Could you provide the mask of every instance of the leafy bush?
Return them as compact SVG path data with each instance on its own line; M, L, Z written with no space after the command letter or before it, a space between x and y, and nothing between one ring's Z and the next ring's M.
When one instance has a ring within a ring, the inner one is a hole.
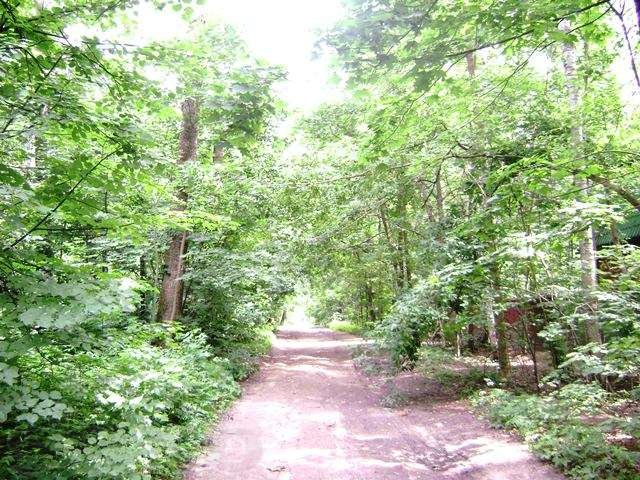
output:
M416 369L427 378L435 378L446 390L461 396L467 396L480 389L489 385L496 385L500 382L496 363L485 357L455 357L450 351L443 348L432 346L424 346L419 349Z
M23 384L32 385L46 377L46 385L40 385L49 394L37 396L40 403L62 405L55 414L41 417L10 412L2 430L3 458L0 468L0 478L15 479L77 479L92 478L120 480L166 478L176 476L179 468L197 449L212 421L239 393L239 387L232 378L230 361L213 357L208 349L204 335L196 331L182 332L179 328L156 325L134 325L123 331L114 329L106 333L111 340L106 347L76 353L57 350L54 357L39 358L35 355L27 360L46 371L46 376L22 377ZM35 402L25 395L25 402Z
M265 355L269 353L274 336L273 330L265 326L264 328L255 330L254 338L249 341L241 343L227 343L213 349L216 355L225 358L228 362L228 368L234 379L238 381L246 379L257 371L259 367L260 359Z
M356 335L358 335L362 333L364 329L363 327L354 323L344 320L333 320L328 324L328 328L337 332L341 332Z
M587 424L584 419L601 413L608 395L597 383L587 384L574 383L566 386L546 396L541 397L527 394L518 395L499 389L481 392L473 400L474 405L487 414L493 423L515 430L529 443L536 454L561 470L570 478L582 480L612 479L621 480L638 479L637 463L640 459L640 453L630 451L618 445L606 443L604 426Z
M378 328L378 332L383 339L392 356L392 361L397 368L404 368L413 366L417 358L419 347L427 332L434 330L439 320L443 318L444 312L435 306L432 298L434 294L431 290L431 286L425 282L408 291L394 304L392 309Z

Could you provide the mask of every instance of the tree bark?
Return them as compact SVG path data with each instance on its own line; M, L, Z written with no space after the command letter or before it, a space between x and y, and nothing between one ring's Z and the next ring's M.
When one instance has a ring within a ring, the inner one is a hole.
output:
M465 54L467 66L467 72L472 79L475 75L476 67L476 61L475 52L469 52Z
M391 233L386 216L383 206L380 210L380 221L381 221L387 242L392 253L392 265L394 273L395 280L395 284L398 291L403 289L403 282L404 276L402 266L398 261L398 253L397 255L398 247L394 243L392 239Z
M165 270L163 276L158 305L157 320L162 322L169 323L174 321L182 314L183 292L184 255L186 251L188 232L184 231L173 233L169 246L165 254ZM195 99L189 97L183 101L181 107L183 115L180 142L179 157L177 163L179 165L195 160L197 149L197 121L198 111ZM186 209L187 193L182 188L178 193L179 203L176 207L177 212Z
M375 306L374 296L374 292L371 284L368 282L364 284L365 296L369 321L372 323L377 323L377 314Z
M507 379L510 375L511 369L508 346L506 323L503 316L495 313L495 301L500 293L500 283L499 266L494 262L489 268L490 279L485 294L485 311L489 332L489 338L491 345L495 348L499 364L500 374L503 379ZM467 72L471 80L475 79L477 64L476 58L474 52L466 53ZM488 172L491 170L490 160L488 158L486 167ZM486 193L484 195L483 204L487 204L489 198ZM483 132L483 127L480 123L477 127L479 132ZM491 249L495 252L495 246L491 244ZM492 231L495 237L495 229L491 228Z
M595 247L593 226L590 224L582 234L582 239L579 247L581 271L581 283L584 301L580 312L585 315L584 328L585 340L589 342L601 343L601 336L596 317L597 302L594 293L597 286L597 273ZM574 113L571 128L571 145L574 152L578 157L583 144L583 129L579 115L580 93L576 83L577 78L576 67L576 54L574 45L566 42L563 47L563 62L567 84L567 90L570 108ZM574 182L580 191L585 190L589 187L589 180L575 177ZM561 23L560 28L567 33L571 30L571 24L566 20Z
M490 309L487 310L487 315L491 314L493 327L495 331L495 335L496 349L499 366L500 374L503 379L507 379L511 373L511 369L508 346L507 331L507 324L504 315L496 314L494 308L495 295L499 295L500 279L500 273L498 264L494 262L490 267L490 285L489 290L490 296L489 301Z
M399 235L399 242L401 258L401 263L403 267L404 279L404 285L411 288L412 282L412 273L410 256L409 251L409 245L408 236L406 230L402 230Z
M489 343L497 350L498 343L497 339L496 318L494 306L494 301L493 290L490 286L485 289L484 311L487 325L489 333Z

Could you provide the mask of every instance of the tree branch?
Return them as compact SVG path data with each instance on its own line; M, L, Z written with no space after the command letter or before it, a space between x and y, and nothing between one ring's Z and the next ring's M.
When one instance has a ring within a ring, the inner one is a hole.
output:
M458 52L445 55L445 58L453 58L461 56L463 57L469 54L485 49L501 45L526 36L531 34L536 31L533 27L517 34L492 42L488 42L469 49ZM561 16L550 19L555 22L559 22L572 15L576 15L600 6L609 3L609 0L601 0L591 5L568 13ZM580 28L586 25L582 25Z
M59 202L32 227L25 233L12 243L9 248L13 248L27 238L30 234L39 229L39 227L43 224L62 206L81 184L107 159L118 153L118 149L103 156L88 170L87 170L73 186L70 190L68 190Z
M608 179L604 177L595 174L593 175L588 175L587 178L607 189L615 192L622 198L631 204L636 210L640 212L640 199L626 189L618 185L614 184Z

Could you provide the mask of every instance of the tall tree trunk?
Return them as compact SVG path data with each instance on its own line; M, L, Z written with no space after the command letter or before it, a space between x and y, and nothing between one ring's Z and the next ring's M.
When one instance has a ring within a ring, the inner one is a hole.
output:
M510 375L511 369L508 347L507 328L504 316L495 312L495 301L500 295L500 277L498 264L495 262L489 267L490 279L485 294L485 311L489 332L489 340L496 350L500 371L501 377L505 379ZM466 54L467 72L471 80L475 78L477 65L474 53ZM489 160L487 160L487 171L490 171L492 167ZM486 194L482 204L487 204L489 198ZM484 129L482 125L478 125L478 131L482 133ZM491 250L495 251L496 249L492 241L490 245ZM495 228L490 228L494 233L495 237Z
M396 253L397 263L399 267L399 283L400 289L411 286L411 272L409 248L407 230L404 223L408 224L407 215L406 186L402 183L402 179L399 179L396 208L394 210L394 215L397 220L397 230Z
M180 316L182 312L183 291L184 255L186 251L188 232L184 231L174 233L170 241L169 246L165 254L165 270L163 276L158 305L157 320L166 323L170 323ZM195 160L197 149L197 118L198 114L196 100L192 98L186 98L181 106L183 116L180 140L180 149L177 164L180 165ZM175 210L184 210L186 207L187 195L185 190L181 189L178 194L179 202Z
M497 350L498 341L497 339L496 318L494 304L494 295L492 287L488 286L485 290L484 309L485 316L488 330L489 330L489 343Z
M411 287L412 281L412 271L410 261L409 251L408 236L406 230L401 230L399 234L399 240L398 244L399 248L400 260L402 266L403 276L403 282L406 287Z
M383 206L380 210L380 220L390 249L392 253L392 265L394 273L396 287L398 291L403 289L404 285L403 286L404 275L402 265L398 261L398 246L394 243Z
M596 317L597 302L594 293L597 287L597 272L595 246L593 226L590 224L582 234L582 239L579 247L581 271L581 283L584 299L581 311L585 316L584 329L585 338L587 342L601 343L601 336ZM578 157L583 145L583 129L579 115L580 93L576 82L577 78L576 69L576 54L574 45L566 42L563 47L563 61L567 85L569 104L574 113L572 117L574 121L571 127L571 145L574 152ZM581 192L589 187L589 181L575 176L574 183ZM569 21L563 21L560 28L567 33L571 28Z
M364 285L366 303L367 307L368 318L371 323L376 323L377 319L377 314L375 306L374 296L374 292L371 283L367 282Z
M507 324L504 315L500 314L496 314L494 307L495 298L499 299L500 289L500 273L498 264L495 261L490 267L490 282L489 291L490 295L488 299L487 313L488 319L494 331L493 333L501 377L505 379L509 377L511 369L508 347L507 328Z

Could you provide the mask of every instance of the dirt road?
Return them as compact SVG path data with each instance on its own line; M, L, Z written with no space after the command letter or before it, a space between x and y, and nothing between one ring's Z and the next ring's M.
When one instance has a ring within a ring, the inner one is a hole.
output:
M496 431L470 413L464 403L443 399L433 400L420 393L421 401L395 408L383 407L384 389L375 380L355 370L348 349L359 342L355 337L312 327L295 327L281 330L271 355L265 362L259 374L245 385L245 393L219 427L207 452L186 470L186 480L376 480L442 479L471 480L551 480L564 478L533 457L523 445L506 434ZM415 387L416 376L414 382L407 382L408 390Z

